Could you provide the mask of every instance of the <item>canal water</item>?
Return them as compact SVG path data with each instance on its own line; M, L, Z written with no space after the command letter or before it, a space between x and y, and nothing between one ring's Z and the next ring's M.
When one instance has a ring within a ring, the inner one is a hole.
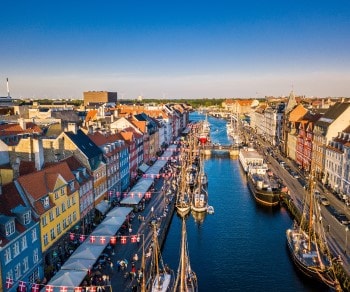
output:
M191 214L187 219L188 245L192 269L196 272L199 283L199 291L317 291L328 291L323 287L312 281L307 281L295 268L287 251L285 232L292 224L292 220L285 208L272 209L258 206L247 188L245 176L237 159L231 159L227 156L219 155L206 159L204 164L209 180L209 204L215 207L215 215L207 215L202 218L194 218ZM181 219L175 214L164 245L162 254L164 262L176 271L178 266L181 228ZM209 117L209 121L211 125L211 138L214 143L229 144L230 141L226 133L226 121ZM191 113L190 120L204 120L204 116L197 113Z

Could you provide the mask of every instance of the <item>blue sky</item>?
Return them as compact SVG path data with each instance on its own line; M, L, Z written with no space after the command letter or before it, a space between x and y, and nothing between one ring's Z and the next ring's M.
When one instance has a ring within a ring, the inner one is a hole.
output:
M255 97L288 95L291 90L300 95L325 97L330 96L350 96L350 1L279 0L203 1L142 1L134 0L118 1L6 1L1 4L0 31L0 96L6 95L6 77L10 79L10 89L12 97L82 98L83 92L90 90L102 90L117 91L120 97L135 98L140 95L146 98L198 98Z

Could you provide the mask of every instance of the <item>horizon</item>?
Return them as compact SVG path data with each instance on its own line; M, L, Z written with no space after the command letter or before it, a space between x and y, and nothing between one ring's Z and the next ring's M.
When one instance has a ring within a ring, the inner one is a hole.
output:
M34 10L32 2L14 3L6 0L2 6L4 13L0 19L1 35L4 44L0 47L0 96L7 95L5 78L9 78L10 94L15 100L25 97L40 99L83 99L83 91L117 91L120 99L135 99L139 96L148 99L259 98L267 96L288 96L292 89L297 96L325 98L350 96L350 40L347 36L350 29L350 2L342 0L333 3L326 1L301 1L253 0L245 2L239 1L179 1L172 3L155 0L151 2L135 1L131 3L115 1L80 3L61 1L57 3L37 0Z

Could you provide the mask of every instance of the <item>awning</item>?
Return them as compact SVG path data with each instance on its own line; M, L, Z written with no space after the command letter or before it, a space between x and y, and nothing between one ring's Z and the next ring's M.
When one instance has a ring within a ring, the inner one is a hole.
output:
M139 166L139 170L143 172L144 173L148 170L149 166L147 164L143 163Z
M98 204L95 206L95 210L96 209L103 215L105 215L107 212L110 206L109 207L108 201L102 200L104 201L102 201Z

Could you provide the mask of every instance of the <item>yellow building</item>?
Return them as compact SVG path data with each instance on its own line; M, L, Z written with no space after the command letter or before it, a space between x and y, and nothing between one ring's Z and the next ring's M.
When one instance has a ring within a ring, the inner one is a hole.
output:
M61 162L46 168L42 170L19 177L17 181L22 192L27 198L33 210L40 218L40 230L42 250L44 254L59 241L62 236L66 234L80 220L79 201L79 185L74 175L69 168L66 162Z

